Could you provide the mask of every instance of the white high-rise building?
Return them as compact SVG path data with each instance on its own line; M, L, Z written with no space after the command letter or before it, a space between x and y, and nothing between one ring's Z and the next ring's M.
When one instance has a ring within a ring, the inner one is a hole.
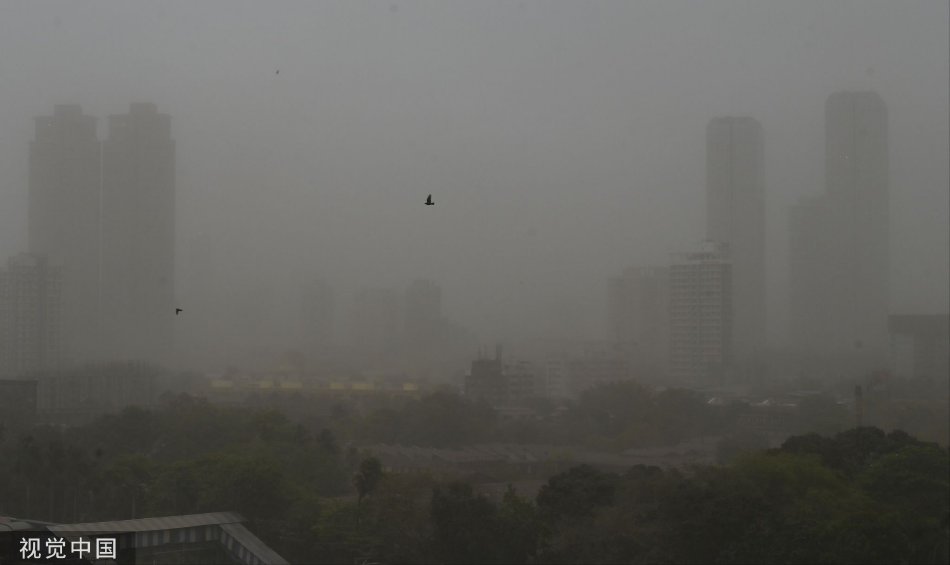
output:
M698 384L721 384L732 365L732 270L725 244L706 241L698 251L674 255L670 271L671 376L677 380Z

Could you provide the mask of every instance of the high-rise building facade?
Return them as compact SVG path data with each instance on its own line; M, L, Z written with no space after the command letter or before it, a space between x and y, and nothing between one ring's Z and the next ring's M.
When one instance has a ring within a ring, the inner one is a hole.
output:
M61 308L62 278L60 269L51 265L45 256L23 253L9 259L5 270L0 268L0 376L17 377L34 372L60 368L62 360L62 341Z
M30 253L44 255L54 264L61 267L63 280L62 299L63 345L65 357L74 361L90 360L98 355L99 338L100 194L100 145L96 132L96 118L83 114L79 105L56 105L52 116L35 117L35 138L29 146L29 207L28 228Z
M107 358L167 362L173 351L175 309L174 292L175 145L170 132L171 121L168 115L159 113L154 104L133 103L128 114L108 116L108 138L102 144L102 305L105 354Z
M711 120L706 129L706 201L707 239L728 245L731 271L733 319L732 336L733 360L738 370L747 372L759 370L764 356L766 329L766 256L764 148L762 127L757 120L749 117L722 117Z
M845 291L846 276L838 271L846 267L838 259L843 253L844 239L836 236L835 230L837 225L833 208L825 195L802 200L790 209L789 224L789 250L790 336L797 354L802 359L809 356L818 357L827 357L845 336L840 334L843 327L838 319L839 307L836 302Z
M790 220L790 300L791 312L790 331L798 355L840 360L846 369L865 370L885 365L888 349L887 322L889 307L889 175L886 108L880 96L872 92L837 92L826 101L826 192L821 197L804 202L792 210Z
M847 279L840 294L840 319L851 333L839 344L843 347L856 343L859 349L873 357L885 358L888 347L887 321L889 310L889 170L887 138L887 113L883 100L874 92L838 92L829 97L826 104L826 186L829 197L836 209L837 236L843 239L844 251L839 259L844 267L836 272Z
M670 315L669 308L669 269L660 267L647 268L628 268L620 276L609 278L607 291L609 338L621 348L633 372L640 378L656 378L664 376L667 371L670 357L669 330Z
M732 271L726 244L706 241L699 251L674 255L670 275L671 376L677 380L697 384L721 384L732 365Z

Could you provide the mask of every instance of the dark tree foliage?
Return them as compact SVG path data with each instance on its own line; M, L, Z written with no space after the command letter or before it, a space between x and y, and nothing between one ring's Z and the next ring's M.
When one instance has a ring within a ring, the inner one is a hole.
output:
M888 434L878 428L870 427L862 427L848 430L831 437L822 436L815 433L790 438L784 442L780 450L789 453L817 455L829 467L852 476L866 468L868 464L886 454L895 452L909 445L926 445L900 430L896 430Z
M374 492L376 488L383 476L383 469L379 458L371 457L361 461L359 468L353 479L354 486L356 487L358 495L358 501L361 502L364 497Z
M533 506L521 500L512 491L507 494L500 510L487 498L474 494L471 485L455 482L434 490L432 495L431 512L434 548L439 561L443 563L524 563L534 554L536 548L537 530Z
M590 516L595 508L613 503L618 477L604 473L586 465L582 465L571 469L550 479L542 488L537 497L538 506L549 519L553 521L576 519Z
M255 533L293 563L950 563L950 452L902 432L863 427L828 436L810 434L789 438L780 449L761 451L744 442L731 455L727 465L676 470L640 465L618 475L581 465L551 477L532 502L510 489L499 499L480 495L475 487L446 476L385 472L380 461L359 451L348 434L390 434L395 441L411 440L426 445L457 445L494 438L503 428L488 408L445 392L413 401L348 408L344 428L307 428L274 408L220 407L185 395L169 396L157 410L129 409L78 428L38 428L0 438L0 514L66 523L225 510L242 512ZM577 404L539 427L574 427L578 437L607 432L609 442L656 441L704 432L712 411L682 415L699 400L682 390L656 393L625 383L586 394Z
M919 442L903 433L884 434L878 430L860 428L829 438L811 435L791 438L782 449L744 455L730 466L698 468L684 472L640 466L615 479L615 493L604 504L588 506L570 504L571 496L551 494L581 492L586 489L564 485L599 484L595 474L577 469L552 478L537 499L545 521L538 562L581 563L946 563L948 559L948 515L950 508L950 460L947 450ZM550 512L549 508L568 508L572 511Z

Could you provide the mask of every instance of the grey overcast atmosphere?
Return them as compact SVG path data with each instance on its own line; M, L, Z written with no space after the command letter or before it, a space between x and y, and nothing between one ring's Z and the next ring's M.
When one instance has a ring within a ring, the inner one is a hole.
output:
M906 0L300 0L0 0L0 564L41 562L269 565L438 563L893 563L950 564L950 2Z
M752 116L763 126L764 142L770 344L779 348L787 340L788 210L798 199L824 191L824 106L830 93L845 90L875 90L887 105L890 149L891 311L902 314L948 311L948 6L946 2L646 2L3 2L0 14L0 257L27 249L28 159L34 116L51 115L55 104L76 104L96 119L103 138L108 115L126 112L131 102L151 102L171 117L176 150L176 300L188 302L191 263L207 264L221 308L191 302L175 333L179 349L242 347L240 332L277 350L290 337L297 289L310 276L331 284L341 311L356 288L403 286L417 277L441 284L446 315L474 332L482 344L536 335L596 339L605 335L604 281L629 265L667 265L670 253L691 249L704 237L705 127L716 116ZM260 309L250 329L234 311ZM197 259L193 244L200 239L207 251ZM217 336L187 326L199 323ZM435 207L421 205L431 192Z

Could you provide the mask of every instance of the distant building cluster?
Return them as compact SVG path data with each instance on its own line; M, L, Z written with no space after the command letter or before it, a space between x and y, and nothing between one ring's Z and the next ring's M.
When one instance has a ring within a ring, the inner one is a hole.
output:
M705 130L705 239L694 249L671 254L668 264L628 267L606 281L607 342L546 345L512 362L480 355L465 374L452 372L470 359L475 339L443 314L443 288L431 280L413 280L404 290L371 286L357 291L348 310L325 279L308 278L295 295L299 339L285 355L297 378L271 378L257 370L257 379L209 378L209 393L226 397L231 391L356 390L390 390L376 377L395 374L410 375L406 383L461 379L465 394L511 410L539 397L568 398L598 384L634 379L712 388L757 381L766 375L771 357L767 342L765 137L759 121L750 117L716 117ZM171 360L174 349L175 148L170 118L151 104L132 104L127 114L109 116L105 140L97 137L96 120L74 105L56 106L52 115L35 118L35 137L30 146L28 252L11 257L0 270L0 379L24 379L94 362L129 360L162 364ZM889 178L887 110L882 99L874 92L837 92L827 99L825 110L825 179L823 192L793 205L789 214L789 324L791 347L800 374L841 376L885 368L906 375L946 374L946 341L939 322L889 315ZM37 413L62 414L98 386L93 374L75 373L37 384ZM272 307L270 286L253 291L232 322L253 343ZM210 235L202 234L192 240L186 273L196 289L212 269ZM131 402L128 394L105 404L116 407ZM347 332L340 332L340 317L347 318ZM137 395L151 385L134 384ZM208 284L203 299L214 301ZM247 354L260 357L261 348Z
M106 140L97 139L96 119L83 113L79 106L56 105L53 115L35 118L35 138L30 145L28 239L30 252L10 259L0 284L0 374L10 377L82 362L123 359L168 362L173 350L174 294L174 218L175 158L169 116L159 113L153 104L132 104L128 114L109 116Z
M660 375L684 384L704 386L759 380L767 373L766 238L763 128L754 118L726 117L712 119L706 129L706 240L699 251L673 254L670 266L630 268L607 282L608 337L621 347L635 372L648 376ZM854 374L888 366L889 262L889 182L887 114L883 100L874 92L838 92L828 97L825 114L825 190L822 195L803 200L789 211L790 335L797 371L811 375Z
M170 119L151 104L132 104L128 114L109 116L106 140L97 139L96 119L83 113L79 106L57 105L52 115L35 118L35 137L29 149L29 177L28 252L17 254L0 267L0 378L3 400L0 424L13 428L34 423L74 424L133 405L148 406L154 401L156 371L142 362L167 363L173 351L174 203L175 177L174 143L170 134ZM117 359L137 362L116 364Z
M364 369L372 371L403 370L421 377L439 379L474 347L474 341L464 329L447 318L443 312L443 295L441 287L432 280L418 279L411 282L403 292L393 288L364 288L358 291L353 300L350 319L351 325L349 348L354 359L359 359Z
M520 345L520 354L517 360L503 361L501 345L497 346L494 357L480 355L472 361L469 373L464 376L463 393L473 400L483 400L494 407L508 410L529 404L534 400L542 398L552 400L572 398L590 388L600 385L631 380L633 373L625 355L613 344L598 342L563 343L556 341Z

